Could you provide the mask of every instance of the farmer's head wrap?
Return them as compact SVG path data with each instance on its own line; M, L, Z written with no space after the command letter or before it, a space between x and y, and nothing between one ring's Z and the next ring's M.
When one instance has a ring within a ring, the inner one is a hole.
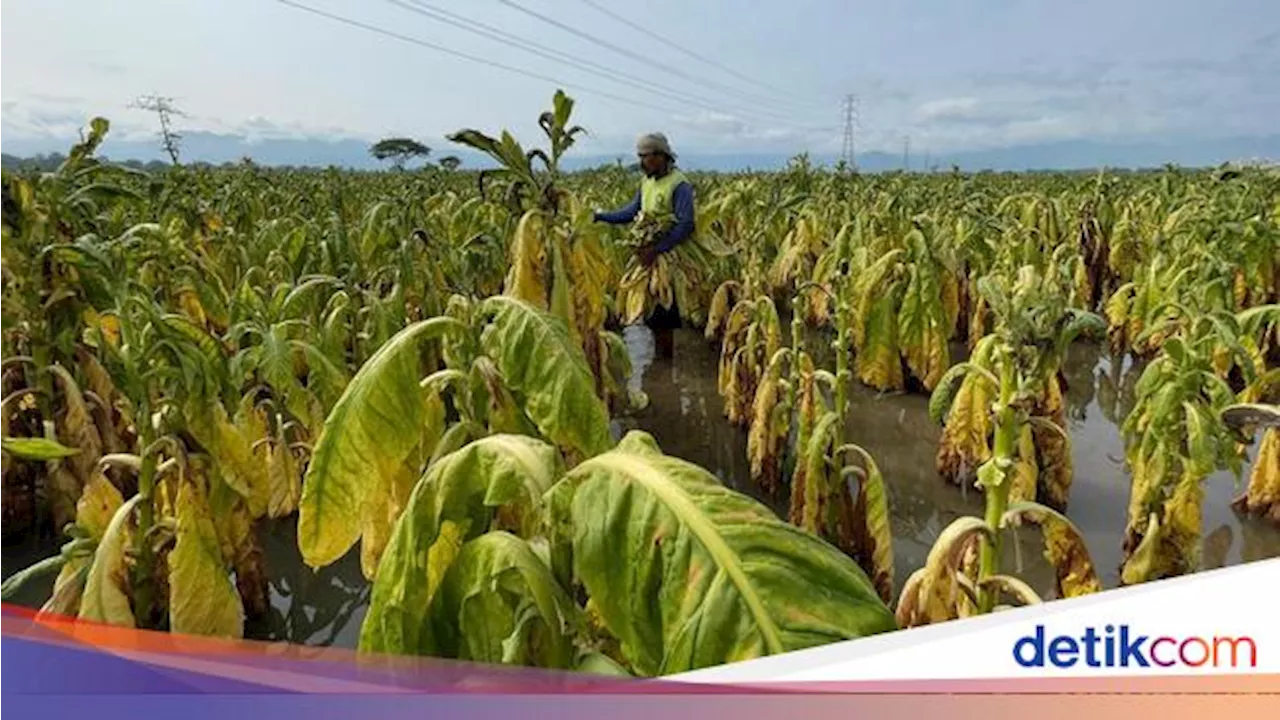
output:
M673 160L677 157L673 151L665 135L659 132L655 132L642 135L637 139L636 148L638 154L662 153Z

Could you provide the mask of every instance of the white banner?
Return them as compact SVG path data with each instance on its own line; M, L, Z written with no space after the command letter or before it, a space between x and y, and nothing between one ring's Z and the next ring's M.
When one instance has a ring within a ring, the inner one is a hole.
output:
M771 682L910 679L968 679L1255 673L1280 673L1280 559L1273 559L1156 582L902 631L677 675L667 679L695 682Z

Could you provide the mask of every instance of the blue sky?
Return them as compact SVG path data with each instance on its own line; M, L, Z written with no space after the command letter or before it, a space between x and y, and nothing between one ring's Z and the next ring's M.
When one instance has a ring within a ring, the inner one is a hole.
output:
M646 63L602 48L517 10L502 0L398 0L447 10L614 70L637 76L702 104L652 95L634 83L610 81L450 27L384 0L296 0L306 5L561 80L579 101L575 119L593 132L575 151L588 154L628 153L638 131L665 129L679 152L840 152L841 99L848 91L860 96L859 149L899 153L908 134L913 153L945 153L1068 140L1198 143L1227 137L1275 135L1280 125L1280 2L1272 0L897 1L893 2L674 0L509 0L652 59ZM506 126L527 139L556 86L337 23L270 0L115 0L10 0L3 5L0 128L9 145L63 147L90 115L109 116L117 139L143 139L155 130L149 115L126 108L133 97L152 92L172 96L188 114L180 127L256 138L372 138L407 133L444 152L443 135L464 126L493 131ZM681 53L600 13L593 2L751 79L751 84ZM586 87L630 98L642 108L595 94Z

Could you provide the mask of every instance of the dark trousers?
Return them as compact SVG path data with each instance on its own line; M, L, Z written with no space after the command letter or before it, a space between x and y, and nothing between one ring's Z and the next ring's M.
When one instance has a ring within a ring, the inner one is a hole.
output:
M674 303L669 309L659 306L645 319L646 326L650 328L654 335L656 356L663 358L672 358L674 353L674 330L683 327L678 306Z

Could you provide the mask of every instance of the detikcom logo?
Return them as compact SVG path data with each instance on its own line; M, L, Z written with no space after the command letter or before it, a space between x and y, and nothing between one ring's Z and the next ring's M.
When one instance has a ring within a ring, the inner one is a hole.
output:
M1086 627L1079 636L1059 635L1047 637L1044 625L1036 625L1034 634L1022 637L1015 642L1012 649L1013 658L1021 667L1040 668L1049 665L1059 668L1069 668L1078 665L1090 667L1168 667L1179 665L1196 668L1206 666L1217 668L1257 668L1257 647L1253 638L1246 636L1233 637L1215 636L1211 638L1194 636L1180 638L1164 635L1156 638L1133 631L1128 624L1114 625L1108 624L1100 632L1094 627Z

